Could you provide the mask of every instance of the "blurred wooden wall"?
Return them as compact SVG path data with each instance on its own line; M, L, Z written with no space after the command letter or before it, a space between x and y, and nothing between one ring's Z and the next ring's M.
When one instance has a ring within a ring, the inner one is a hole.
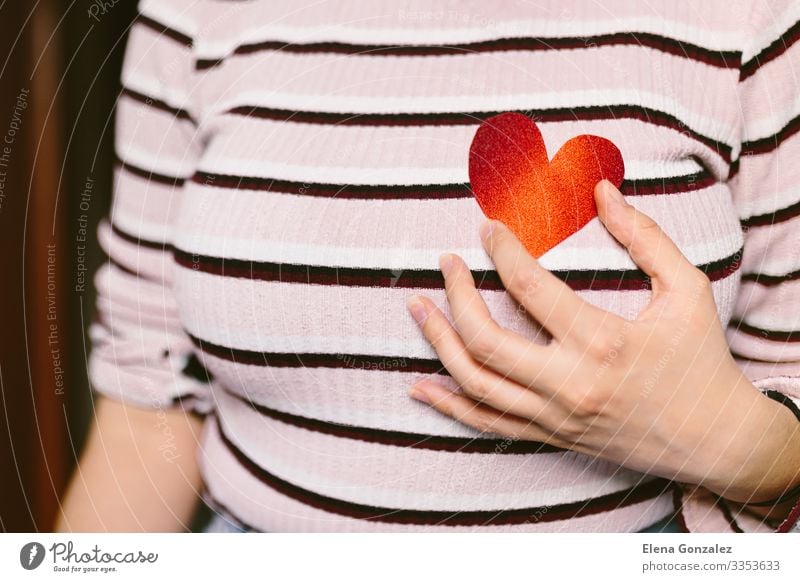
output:
M98 220L107 212L111 188L113 115L125 34L134 14L136 2L120 3L97 20L88 17L85 4L59 0L48 0L32 3L15 0L0 3L0 235L0 504L0 531L49 531L65 484L80 448L90 418L91 402L85 370L85 327L93 312L92 273L103 259L93 238ZM84 214L89 238L82 251L88 271L85 290L78 292L78 217ZM93 182L90 207L79 206L87 178Z
M54 90L58 72L55 60L58 39L52 37L50 46L43 50L48 41L46 29L52 16L48 6L40 4L32 14L26 2L6 2L0 12L0 54L7 59L0 80L0 151L5 171L0 223L2 237L0 303L2 310L0 369L2 376L2 417L0 431L0 454L2 487L0 520L4 531L41 529L54 508L57 492L65 480L65 437L64 404L63 377L55 375L66 352L63 315L65 287L62 283L66 262L62 227L53 220L61 156L60 131L60 106ZM48 325L55 325L52 345L48 344ZM51 320L47 321L48 301L52 310ZM50 264L50 289L48 297L48 260ZM57 353L59 357L55 367L52 356Z

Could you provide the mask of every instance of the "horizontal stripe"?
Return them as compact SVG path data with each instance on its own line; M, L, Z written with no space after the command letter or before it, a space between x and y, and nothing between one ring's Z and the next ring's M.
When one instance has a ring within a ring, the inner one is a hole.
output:
M657 34L642 32L618 32L582 37L554 37L542 38L526 37L506 38L466 43L455 43L451 45L398 45L354 44L338 42L296 43L277 41L264 41L240 45L233 51L233 55L249 55L264 51L278 51L302 54L336 54L370 56L435 56L514 51L569 50L624 45L644 47L683 57L716 67L725 68L740 67L741 53L737 51L717 51ZM203 71L223 63L223 59L199 59L195 66Z
M741 221L742 226L747 228L763 226L767 226L786 221L794 218L800 215L800 200L790 206L768 213L749 217Z
M742 279L743 282L751 282L759 284L763 286L770 287L779 285L785 282L800 280L800 270L796 270L782 275L775 275L760 273L751 273L743 274Z
M743 81L756 73L759 68L783 54L794 44L800 40L800 21L798 21L779 37L752 59L747 62L742 64L740 72L740 81Z
M306 265L214 257L177 249L172 244L143 239L127 232L112 222L111 230L119 238L135 246L174 253L175 263L193 270L221 276L288 283L324 284L331 285L406 288L444 289L444 281L439 270L431 269L379 269ZM574 269L550 271L574 290L606 291L611 290L650 290L650 279L641 269L615 269L603 270ZM723 279L736 272L741 267L741 249L727 257L697 265L713 282ZM478 289L500 291L505 290L498 273L493 270L471 270Z
M275 410L254 402L232 391L227 391L237 399L261 414L274 420L303 429L341 438L345 438L372 443L417 449L466 453L501 454L527 454L562 453L566 450L540 442L519 440L480 438L468 438L423 434L355 426L309 418Z
M431 269L406 269L398 270L289 264L205 256L175 249L174 253L175 261L182 267L215 275L255 280L318 285L357 286L427 289L444 289L444 281L440 271ZM641 269L617 270L556 270L550 271L574 290L639 290L652 288L650 278ZM736 272L740 268L741 254L740 250L730 256L697 266L713 281L720 280ZM505 290L498 273L493 270L471 270L478 289L497 291Z
M276 476L257 464L240 450L228 437L217 419L215 418L221 441L238 462L255 478L265 485L299 502L324 511L353 518L394 524L463 526L524 524L566 520L609 511L649 500L671 491L675 484L664 479L657 478L618 492L584 500L561 504L509 510L471 511L439 511L376 507L349 502L318 494L293 484Z
M144 94L127 87L122 87L121 94L143 104L171 114L180 119L184 119L196 124L190 113L187 110L171 106L164 101Z
M729 326L748 335L771 341L782 342L800 342L800 331L796 330L794 331L770 330L757 327L748 324L741 320L731 320Z
M136 21L135 21L159 34L186 46L191 47L192 45L192 39L191 37L157 21L151 17L141 14L137 16Z
M199 54L206 58L218 58L231 53L242 44L251 44L264 40L274 40L286 43L339 42L356 44L423 45L457 44L490 41L500 38L530 38L589 37L633 31L665 37L702 46L710 51L739 51L742 44L742 11L721 2L704 2L693 5L691 10L676 8L675 4L661 1L644 5L617 1L567 6L556 3L539 5L535 11L523 3L508 2L499 10L484 2L471 5L423 2L398 8L397 3L371 2L326 5L294 3L289 9L273 2L247 2L244 14L236 11L238 27L223 34L198 38ZM199 19L214 19L218 12L208 8ZM163 10L165 20L180 22L179 17Z
M255 351L218 345L199 338L187 332L193 343L203 352L212 356L240 364L269 367L296 368L341 368L388 371L429 374L450 375L438 359L399 357L362 354L346 354L267 352Z
M118 279L113 285L124 291L128 291L127 286L132 283L138 285L159 286L162 292L165 284L170 284L173 269L171 253L166 253L161 245L150 248L140 246L115 234L109 222L105 220L98 225L98 241L103 251L129 270L135 273L138 280L132 280L126 275L116 272ZM113 287L107 290L113 293ZM114 268L109 271L115 272ZM143 308L140 304L139 309Z
M174 250L172 244L140 238L121 229L113 223L111 223L111 231L119 238L138 247L171 252Z
M468 183L454 184L370 185L312 183L253 176L236 176L199 170L190 178L194 183L211 187L245 190L258 190L316 197L334 197L342 199L382 200L401 199L457 199L472 198L473 194ZM620 189L625 196L638 196L686 193L707 188L719 182L707 168L702 171L676 176L623 180ZM172 186L183 186L184 178L151 171L130 162L117 159L117 167L141 178Z
M132 269L122 264L109 255L104 253L106 256L106 262L112 266L125 274L133 277L140 278L146 281L153 281L149 277L143 274L139 273Z
M225 429L245 454L269 471L301 487L351 502L419 510L507 510L600 496L636 485L643 479L642 472L630 471L613 463L571 453L529 455L461 454L456 452L394 447L363 441L343 439L290 426L262 416L220 390L216 414ZM485 436L472 429L459 431L456 434L418 428L413 418L396 418L387 407L385 422L375 419L382 414L372 408L368 427L475 438ZM350 408L362 409L354 423L328 409L325 412L305 408L294 413L344 424L367 424L363 411L357 398L350 400ZM444 416L407 398L407 385L400 392L414 418ZM373 396L378 388L387 395L385 381L393 375L387 374L362 383L368 384ZM316 400L325 400L331 385L320 386ZM291 398L280 401L294 411L297 407ZM451 418L440 423L449 426L456 424ZM269 403L274 399L266 394L260 394ZM248 399L251 392L242 390L240 392ZM346 404L338 411L346 415Z
M771 152L777 149L780 145L791 137L800 132L800 114L792 119L780 130L773 135L755 140L743 142L741 148L741 155L757 155Z
M339 276L335 267L292 266L294 271L281 264L268 264L273 270L269 272L257 271L256 267L264 268L265 263L216 259L209 263L208 258L175 250L175 260L181 265L191 270L255 280L268 280L297 283L400 288L444 288L444 282L440 272L435 270L425 271L402 271L394 276L390 270L342 269ZM282 353L253 351L216 345L194 337L195 344L214 356L233 361L261 366L352 368L447 374L437 359L411 358L367 354L319 353ZM574 290L641 290L650 288L650 279L640 270L624 271L551 271ZM727 258L700 265L700 269L713 281L726 277L738 270L741 255L740 251ZM505 290L496 271L472 271L478 289ZM228 263L238 263L238 268L229 270Z
M332 184L312 183L251 176L235 176L202 171L197 171L192 178L193 182L206 186L222 188L266 191L316 197L333 197L343 199L369 199L380 200L403 199L457 199L474 197L469 184L372 185ZM632 180L624 180L621 186L622 194L629 196L685 193L709 187L718 182L708 170L681 176Z
M203 474L208 490L215 498L224 500L225 504L234 515L244 516L243 520L261 531L370 532L459 532L463 531L516 532L522 531L548 533L571 531L636 531L656 521L673 510L673 503L668 492L649 501L641 502L609 512L592 515L576 519L518 525L491 525L487 528L475 527L455 530L447 524L420 526L384 523L374 520L349 519L306 505L262 484L230 453L216 431L211 429L204 445L205 459ZM400 493L400 497L379 499L347 499L357 504L381 507L400 507L419 510L438 510L444 507L452 509L451 514L461 510L506 508L504 503L474 507L454 507L440 502L433 505L418 506L419 496ZM540 506L579 500L602 495L607 491L576 493L568 489L561 495L536 498L517 506L507 508ZM298 483L294 478L280 473L281 478L324 495L340 498L338 491L318 490L316 486L305 481ZM639 482L635 480L619 484L611 493L629 488ZM478 479L485 483L488 479L482 474ZM491 489L491 477L487 484ZM358 488L352 491L357 494Z
M166 185L170 186L181 187L185 182L185 178L168 175L145 169L139 166L123 160L118 157L116 163L118 168L144 179Z
M246 190L258 190L324 198L359 199L385 200L390 199L452 199L469 198L473 196L468 184L425 184L403 185L365 185L308 183L251 176L237 176L198 171L192 178L192 182L212 187Z
M288 122L353 126L402 126L425 125L477 125L484 120L506 111L455 112L451 113L355 113L321 112L289 110L249 105L241 105L229 109L228 113L242 116ZM731 160L732 146L704 135L688 127L686 123L671 114L641 105L620 104L603 106L578 106L562 108L531 109L517 112L530 116L537 122L544 123L567 121L588 121L622 119L633 119L658 126L672 129L689 135L715 152L729 164ZM758 143L752 142L755 148Z
M260 177L314 184L353 185L461 184L469 182L466 156L477 126L350 127L292 124L227 115L203 153L202 161L188 172L178 174L188 176L196 170L220 175ZM550 158L567 141L582 133L599 135L615 143L622 153L625 163L625 178L632 180L671 178L706 172L721 178L727 176L728 165L715 155L707 155L706 147L689 137L669 129L647 125L635 120L602 120L589 124L577 121L540 125ZM139 162L150 168L164 168L139 157ZM680 155L663 155L667 151L685 152ZM392 143L388 149L380 144ZM747 158L757 163L759 158Z

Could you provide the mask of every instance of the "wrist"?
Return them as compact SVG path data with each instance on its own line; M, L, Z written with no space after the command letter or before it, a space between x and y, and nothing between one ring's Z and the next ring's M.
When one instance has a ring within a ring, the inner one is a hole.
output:
M761 503L770 501L784 505L793 501L784 496L800 485L800 422L786 406L769 398L758 392L747 419L742 419L742 423L747 423L747 431L740 426L731 426L729 443L718 475L702 485L724 498L743 504Z

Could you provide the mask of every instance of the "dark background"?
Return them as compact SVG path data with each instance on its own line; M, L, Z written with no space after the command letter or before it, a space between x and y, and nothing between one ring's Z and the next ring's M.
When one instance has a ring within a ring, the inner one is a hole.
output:
M51 531L60 496L84 439L91 416L91 397L87 379L85 330L94 313L93 273L104 258L94 237L98 221L108 212L112 183L114 107L119 89L120 68L128 29L135 15L135 0L102 3L94 0L46 0L42 1L0 0L0 150L8 144L11 156L6 171L0 214L0 435L0 532ZM86 277L84 290L77 289L79 253L85 253ZM27 88L26 109L19 109L17 95ZM86 207L80 204L87 180L92 180ZM82 214L86 216L86 242L79 241ZM11 136L12 122L19 126Z

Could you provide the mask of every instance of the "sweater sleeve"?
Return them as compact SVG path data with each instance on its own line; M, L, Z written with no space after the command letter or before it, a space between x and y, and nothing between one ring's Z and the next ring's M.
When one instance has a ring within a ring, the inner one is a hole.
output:
M172 224L181 203L185 180L192 175L201 151L191 104L194 64L192 56L188 0L158 0L139 4L140 14L130 30L122 72L123 89L117 104L115 150L118 161L115 170L114 191L111 215L99 228L100 243L110 259L99 270L95 280L98 295L95 320L90 329L92 349L88 366L93 390L132 405L154 409L182 406L203 414L211 409L209 379L193 354L193 347L179 320L177 306L171 290L172 270Z
M741 289L727 333L731 351L748 377L764 394L789 408L800 422L800 275L800 106L800 9L797 1L787 0L755 1L753 11L749 19L738 88L741 116L741 152L730 183L744 233ZM788 520L780 526L779 531L787 531L796 525L800 507L799 503Z
M793 0L752 0L746 3L749 13L743 16L743 44L738 86L731 98L736 99L740 115L740 149L732 165L728 184L742 225L744 243L740 266L741 286L727 330L727 339L735 359L746 375L764 395L784 405L800 419L800 245L800 117L800 3ZM799 531L800 502L775 529L701 487L686 486L681 495L681 524L690 532L777 532Z

